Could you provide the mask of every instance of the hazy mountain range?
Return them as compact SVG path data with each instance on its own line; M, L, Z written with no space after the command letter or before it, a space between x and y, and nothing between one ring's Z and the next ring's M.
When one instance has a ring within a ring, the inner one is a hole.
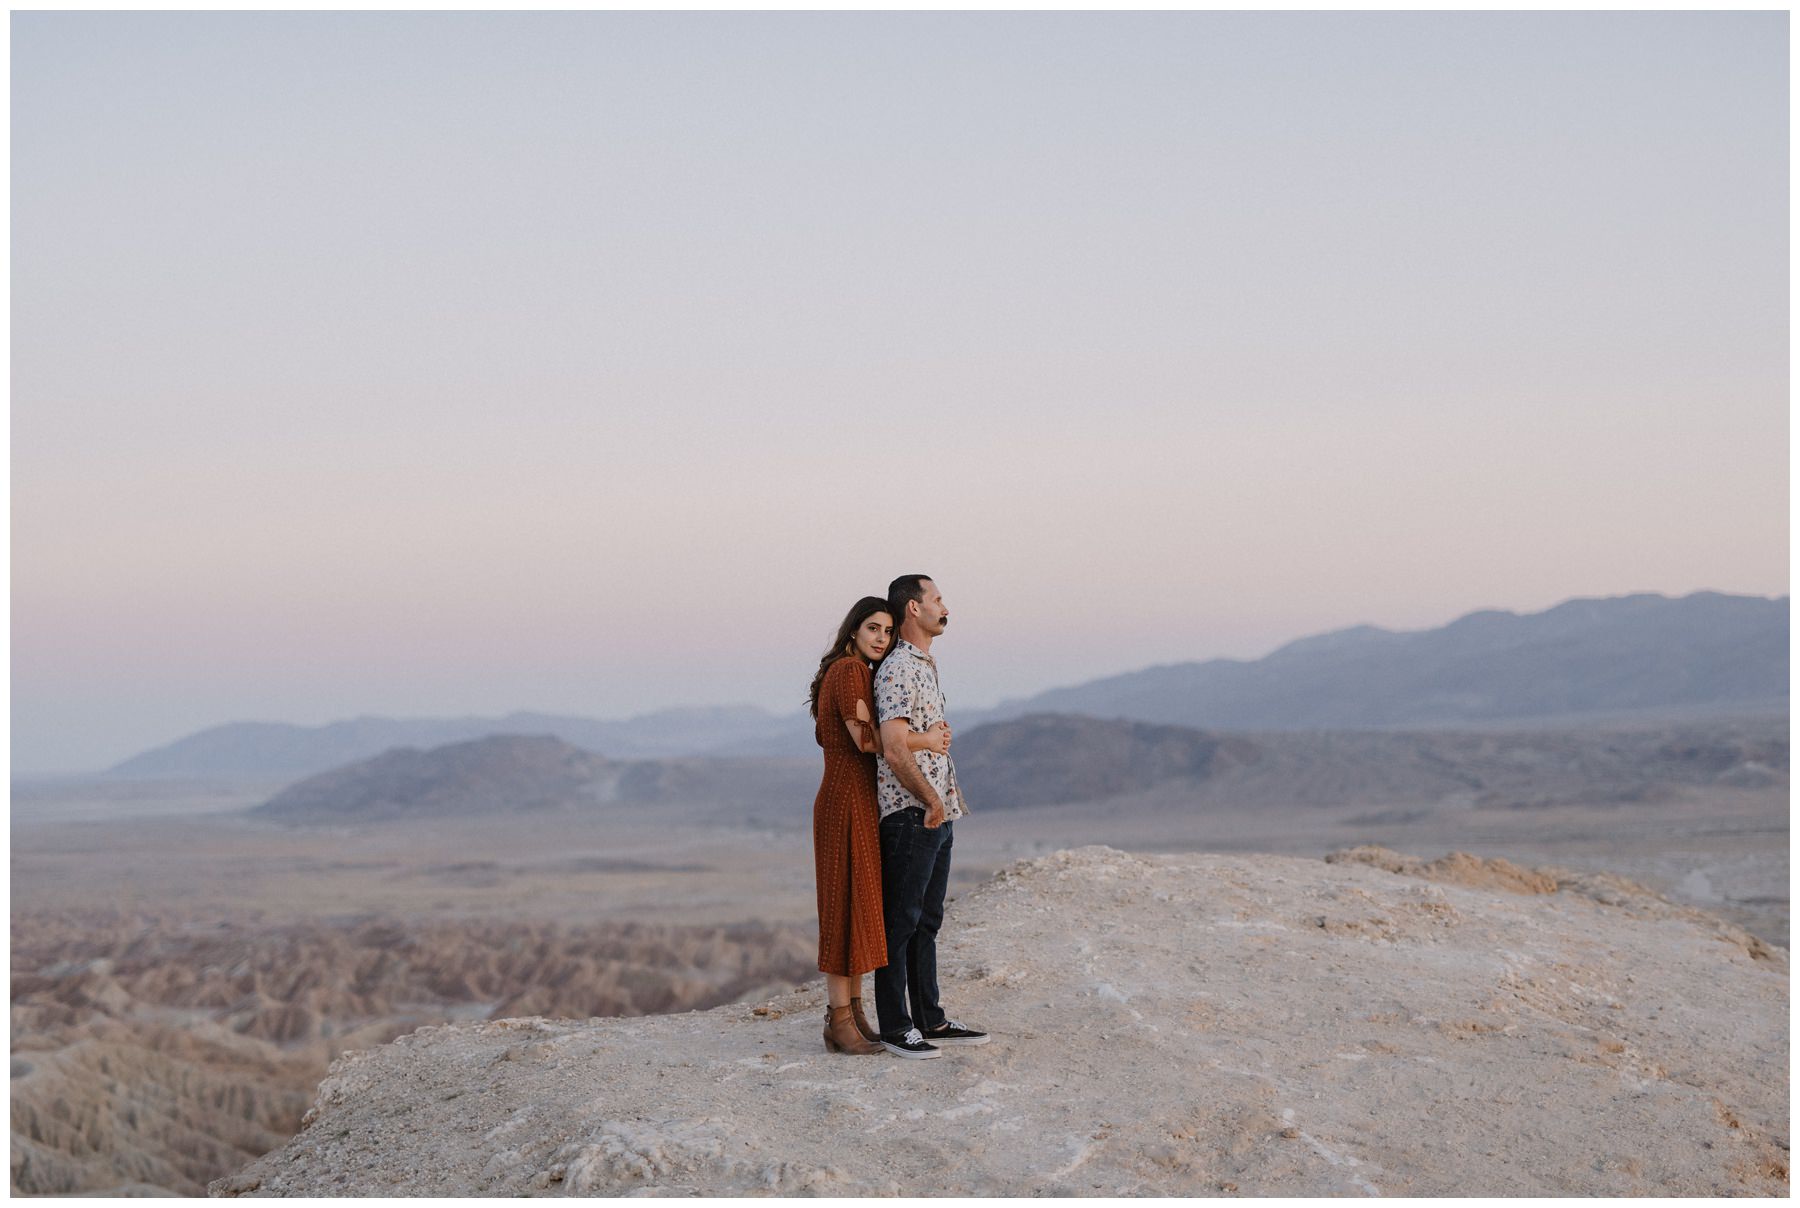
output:
M1034 715L979 726L957 744L959 781L977 811L1063 803L1131 800L1129 809L1256 809L1272 805L1379 805L1394 821L1419 808L1534 808L1580 801L1618 804L1669 797L1684 787L1765 788L1787 782L1789 757L1785 719L1628 729L1580 728L1488 732L1416 731L1212 733L1181 727L1061 715ZM401 748L300 780L250 812L257 817L303 826L500 816L517 818L645 805L675 807L671 822L808 817L820 774L816 759L697 757L657 760L609 760L550 736L495 735L424 750Z
M1222 659L1157 667L1046 692L990 710L989 718L1050 711L1229 729L1269 730L1413 727L1521 720L1542 721L1626 712L1784 703L1788 692L1788 599L1728 595L1707 591L1673 599L1652 592L1599 599L1573 599L1533 615L1488 609L1470 613L1438 629L1398 632L1365 625L1299 639L1256 661Z
M618 804L651 805L677 801L690 806L719 806L732 816L743 817L759 804L811 803L819 774L814 760L716 757L613 761L549 735L486 735L427 749L399 748L300 780L250 812L257 816L300 825L586 810Z
M1257 660L1217 659L1155 667L1053 690L983 711L952 710L961 735L986 722L1040 713L1072 714L1220 730L1405 729L1561 722L1637 712L1704 713L1730 709L1786 711L1788 690L1788 600L1700 591L1676 599L1653 593L1570 600L1539 613L1479 610L1438 628L1403 632L1362 625L1296 640ZM493 734L546 734L615 760L684 756L809 757L816 754L809 717L744 707L670 709L620 721L520 712L493 718L403 719L363 717L316 727L244 722L216 726L126 760L107 771L115 776L306 776L405 746L427 748Z
M646 758L699 754L739 747L749 751L783 742L803 719L809 746L812 722L804 714L780 715L750 706L669 709L621 721L520 711L496 717L398 719L367 716L313 727L260 721L221 724L130 758L107 770L107 775L135 777L196 776L302 776L350 763L396 747L433 747L495 734L552 734L577 747L619 758Z

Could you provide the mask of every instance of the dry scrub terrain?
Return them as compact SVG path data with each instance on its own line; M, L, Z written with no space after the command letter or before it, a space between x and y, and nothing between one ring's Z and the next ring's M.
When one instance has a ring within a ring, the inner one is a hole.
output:
M511 921L411 923L376 918L345 926L308 922L273 927L166 917L26 914L14 916L12 958L12 1188L21 1194L92 1193L135 1187L189 1195L290 1137L331 1059L343 1051L374 1046L434 1022L524 1015L580 1018L689 1010L783 988L807 979L815 967L811 935L791 924L684 927L637 923L566 926Z

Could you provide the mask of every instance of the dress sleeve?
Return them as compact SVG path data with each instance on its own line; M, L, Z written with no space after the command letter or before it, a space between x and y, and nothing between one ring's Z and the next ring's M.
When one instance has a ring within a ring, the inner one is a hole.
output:
M864 742L872 748L876 745L872 721L866 721L857 717L857 703L862 702L866 710L870 708L869 693L870 672L858 658L848 657L838 661L831 670L830 677L835 681L832 685L832 700L835 709L843 721L860 730Z

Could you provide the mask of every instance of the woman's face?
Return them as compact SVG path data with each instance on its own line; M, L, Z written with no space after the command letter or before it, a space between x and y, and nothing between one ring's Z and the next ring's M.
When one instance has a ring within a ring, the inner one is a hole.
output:
M878 662L884 655L892 641L893 623L889 612L882 611L871 614L854 633L852 642L856 652L867 661Z

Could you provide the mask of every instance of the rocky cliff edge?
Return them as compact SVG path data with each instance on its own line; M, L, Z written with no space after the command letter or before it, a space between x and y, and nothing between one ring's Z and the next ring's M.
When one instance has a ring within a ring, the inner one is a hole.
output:
M210 1189L214 1195L859 1194L954 1195L1082 1194L1787 1195L1788 956L1725 922L1618 879L1453 855L1431 862L1372 848L1319 859L1232 855L1134 856L1094 846L1019 863L952 903L940 946L941 980L952 1015L993 1032L993 1043L924 1062L827 1054L821 1045L822 982L766 1002L671 1016L578 1021L526 1018L429 1028L335 1062L298 1137Z

